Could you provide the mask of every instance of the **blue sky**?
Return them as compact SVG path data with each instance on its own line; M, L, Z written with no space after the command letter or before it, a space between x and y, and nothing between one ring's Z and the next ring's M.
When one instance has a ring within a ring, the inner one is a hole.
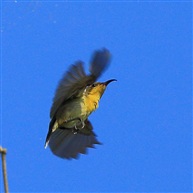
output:
M191 192L192 184L192 107L191 67L192 61L192 1L162 1L102 2L24 1L2 1L1 6L1 129L0 145L7 149L7 165L9 186L10 192L167 192ZM49 121L49 112L56 87L63 73L77 60L84 60L87 72L89 59L93 51L104 47L108 48L113 56L111 66L98 81L105 81L112 78L117 78L117 82L110 84L101 100L99 109L90 116L97 138L104 144L88 150L88 155L80 155L78 160L64 160L53 155L49 149L44 150L44 143L48 128ZM3 191L2 175L1 178L1 191Z

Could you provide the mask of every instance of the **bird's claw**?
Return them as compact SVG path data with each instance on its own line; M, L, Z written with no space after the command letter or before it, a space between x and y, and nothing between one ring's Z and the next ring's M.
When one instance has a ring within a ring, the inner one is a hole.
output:
M81 119L79 119L82 125L81 124L81 128L77 128L77 126L76 124L73 130L73 133L76 134L77 134L78 130L83 129L85 126L84 120L83 122Z
M84 121L81 120L82 127L81 128L82 130L85 126L85 125Z

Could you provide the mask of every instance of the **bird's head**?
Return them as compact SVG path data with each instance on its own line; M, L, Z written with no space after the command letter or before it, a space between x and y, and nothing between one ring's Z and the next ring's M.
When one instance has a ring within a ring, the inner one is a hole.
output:
M87 86L86 91L85 89L86 95L92 96L95 96L101 98L108 84L114 81L118 81L115 79L111 79L105 82L98 82L94 83L91 85Z

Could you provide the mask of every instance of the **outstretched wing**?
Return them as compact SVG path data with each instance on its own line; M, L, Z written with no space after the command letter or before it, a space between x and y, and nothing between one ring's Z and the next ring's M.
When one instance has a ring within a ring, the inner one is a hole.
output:
M67 73L65 73L59 83L58 87L57 87L50 113L50 118L54 118L53 117L62 103L71 98L76 97L80 94L82 90L84 90L87 85L90 84L94 83L96 80L108 66L110 62L110 52L106 49L101 50L95 51L92 57L90 67L90 75L86 75L86 74L83 67L83 62L79 61L70 67Z
M77 62L76 61L75 65L72 65L68 71L64 74L62 79L61 79L57 88L56 91L50 113L50 118L52 118L55 114L63 102L73 97L73 96L77 96L79 92L91 82L91 85L93 81L94 82L93 78L86 75L86 74L83 67L83 63L81 61Z
M90 69L89 69L91 74L97 78L106 70L110 63L111 59L111 55L109 51L105 48L101 49L103 50L99 50L95 51L91 59L90 65Z
M70 159L73 158L78 158L78 154L80 153L82 154L86 154L86 149L89 148L94 148L94 144L100 144L100 142L96 139L96 135L93 133L92 128L93 130L91 123L87 120L86 119L84 129L79 132L76 134L74 134L73 129L69 129L63 128L58 129L52 133L49 143L49 146L52 152L56 155L62 158Z

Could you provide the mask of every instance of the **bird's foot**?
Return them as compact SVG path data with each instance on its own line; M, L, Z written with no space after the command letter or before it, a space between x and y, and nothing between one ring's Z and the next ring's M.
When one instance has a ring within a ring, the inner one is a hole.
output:
M82 130L85 126L85 125L84 121L81 120L82 127L81 128Z
M72 128L72 130L73 134L77 134L79 129L76 127L76 124L74 128Z
M77 127L77 123L75 126L73 130L73 133L76 134L77 134L78 130L83 129L85 126L84 120L83 122L82 119L79 118L80 124L81 122L81 127ZM78 124L78 126L79 126L79 125Z
M80 128L77 128L77 124L75 125L75 129L83 129L85 126L85 125L84 121L80 118L77 119L80 121L81 125L80 124L81 127L82 128L78 127ZM79 124L78 125L79 127Z

